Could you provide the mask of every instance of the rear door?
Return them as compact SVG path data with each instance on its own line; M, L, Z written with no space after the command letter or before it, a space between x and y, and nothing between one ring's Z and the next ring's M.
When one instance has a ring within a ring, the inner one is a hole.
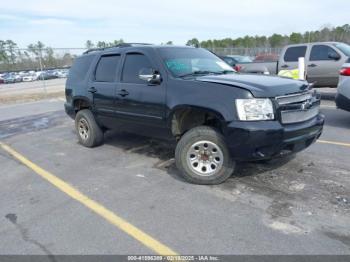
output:
M309 59L307 66L307 78L309 82L316 82L316 86L336 86L338 82L339 76L339 71L344 61L340 59L340 55L332 46L325 44L314 44L311 48ZM333 59L334 55L339 56L339 59Z
M307 49L307 45L300 45L296 46L293 46L287 47L284 53L283 57L280 58L279 66L279 70L288 70L297 69L298 67L298 61L299 57L305 57Z
M115 116L115 95L117 87L117 74L121 58L120 54L110 54L106 55L102 55L97 63L93 76L89 83L88 90L92 95L93 99L94 111L97 116L104 126L110 127Z

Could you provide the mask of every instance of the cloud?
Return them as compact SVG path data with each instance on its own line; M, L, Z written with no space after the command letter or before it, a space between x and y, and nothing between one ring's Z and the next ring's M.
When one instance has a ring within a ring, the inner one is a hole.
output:
M342 6L348 6L348 0L338 0L336 5L331 0L296 0L292 1L280 0L218 0L214 2L210 0L177 0L176 2L160 0L136 1L92 0L88 1L82 0L62 0L58 1L32 0L30 5L23 5L23 1L12 0L1 3L0 28L0 34L2 38L11 38L22 46L40 40L47 44L55 47L82 46L88 38L94 41L102 40L109 41L122 38L127 41L134 42L145 42L158 43L170 40L177 44L183 44L190 38L196 37L202 40L214 38L237 37L248 35L270 35L274 33L289 34L294 31L299 32L319 29L323 24L342 25L348 22L348 10Z
M22 18L18 16L14 15L4 14L0 14L0 20L9 21L15 21L22 20Z
M29 20L29 23L33 25L42 25L55 26L68 25L72 25L73 23L74 22L65 19L49 18L45 18L43 19L39 19Z

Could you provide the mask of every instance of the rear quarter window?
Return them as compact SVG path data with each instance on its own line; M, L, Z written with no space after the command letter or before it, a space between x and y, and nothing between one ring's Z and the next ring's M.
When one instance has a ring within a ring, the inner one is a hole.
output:
M85 79L94 57L93 55L89 55L87 56L83 56L76 58L69 72L69 79L72 81L76 82L80 82L84 80Z
M297 46L295 47L289 47L286 51L284 57L284 61L287 62L297 62L299 57L305 57L307 47L305 46Z

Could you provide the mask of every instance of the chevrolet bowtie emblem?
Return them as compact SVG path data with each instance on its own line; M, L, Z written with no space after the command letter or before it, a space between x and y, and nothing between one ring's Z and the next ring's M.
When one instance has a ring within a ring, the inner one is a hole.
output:
M306 100L305 102L301 104L301 108L302 110L306 110L310 108L311 108L312 105L311 100Z

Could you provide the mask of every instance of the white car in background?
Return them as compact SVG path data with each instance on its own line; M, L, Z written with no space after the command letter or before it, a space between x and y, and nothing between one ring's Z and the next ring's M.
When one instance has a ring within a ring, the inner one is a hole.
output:
M350 111L350 59L349 57L348 63L344 64L342 67L340 71L339 83L338 83L336 99L335 99L337 107L344 110L349 111Z
M55 75L59 78L67 78L68 74L68 70L66 69L60 69L62 70L57 70L54 72L54 76Z
M40 80L39 77L45 72L43 71L36 71L38 72L34 72L33 74L34 82L36 80Z
M34 81L36 80L36 76L32 74L27 74L23 76L22 79L23 82L29 82Z

